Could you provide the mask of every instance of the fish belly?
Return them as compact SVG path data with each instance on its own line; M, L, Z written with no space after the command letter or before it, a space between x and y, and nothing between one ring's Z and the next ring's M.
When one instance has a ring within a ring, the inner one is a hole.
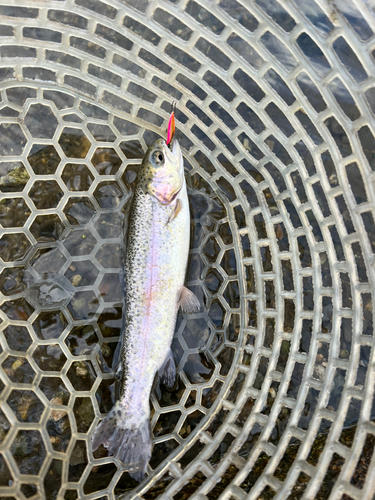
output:
M169 221L175 207L161 205L155 198L140 191L136 191L129 227L125 266L127 306L122 357L124 372L121 403L127 410L128 418L134 419L134 424L142 417L149 418L149 397L156 371L161 367L168 354L175 328L180 290L184 284L189 246L189 209L185 185L179 196L181 207L177 217Z

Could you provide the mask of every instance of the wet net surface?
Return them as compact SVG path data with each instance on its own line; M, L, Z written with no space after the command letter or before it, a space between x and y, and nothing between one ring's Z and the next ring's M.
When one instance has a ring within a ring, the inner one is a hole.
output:
M373 214L375 155L374 11L369 3L342 1L339 8L331 2L197 1L105 1L92 0L29 2L0 5L0 399L0 497L11 499L220 498L241 500L245 498L371 499L375 490L373 453L375 437L373 307L375 231ZM111 365L121 329L124 303L122 280L123 230L130 193L145 149L166 127L172 99L176 100L178 137L184 150L192 216L191 245L187 282L203 305L199 315L179 315L173 349L180 376L173 390L152 393L152 425L155 442L148 478L139 486L103 448L92 454L90 436L101 418L109 411L117 396Z

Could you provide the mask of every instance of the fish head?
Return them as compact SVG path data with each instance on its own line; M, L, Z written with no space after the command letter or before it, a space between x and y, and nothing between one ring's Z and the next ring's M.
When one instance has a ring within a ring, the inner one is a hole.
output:
M157 198L159 202L165 205L171 204L177 197L184 183L184 170L182 153L178 141L174 138L168 146L164 139L158 139L151 145L147 151L142 164L142 175L140 181L144 191L149 193Z

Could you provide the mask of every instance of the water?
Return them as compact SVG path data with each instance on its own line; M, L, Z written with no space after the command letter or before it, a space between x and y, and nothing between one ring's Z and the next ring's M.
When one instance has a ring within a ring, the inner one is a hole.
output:
M48 376L41 379L49 401L59 408L50 411L46 429L53 449L66 454L69 465L69 481L78 482L87 462L86 442L95 418L94 404L103 413L107 413L115 402L116 392L112 363L122 326L124 299L122 271L124 250L124 233L131 193L137 176L137 168L150 140L147 132L125 141L116 129L99 124L88 128L97 130L101 125L100 136L93 135L96 141L116 143L110 148L92 148L89 136L76 129L63 128L58 143L63 151L63 156L54 146L42 144L32 147L27 159L37 179L29 192L30 200L39 210L56 209L55 214L41 212L28 227L37 244L20 253L19 246L3 239L3 255L21 263L14 271L8 271L3 287L10 296L17 294L10 313L7 301L3 309L13 320L24 321L29 317L30 331L23 327L12 327L12 336L6 336L10 348L16 349L18 356L8 357L2 367L10 380L21 384L35 382L34 362ZM160 388L152 397L152 424L155 437L163 436L163 440L156 443L150 463L154 469L179 442L183 442L200 424L220 393L223 383L210 384L218 378L224 381L234 357L220 357L221 367L218 374L218 351L229 334L229 316L220 302L211 298L218 295L207 268L213 270L223 284L227 274L236 275L236 258L232 249L218 255L228 244L233 246L226 208L220 195L215 193L199 174L187 172L192 221L191 256L187 273L187 283L200 299L203 312L192 316L179 314L177 335L172 347L181 374L173 389ZM6 401L20 422L39 422L45 406L33 391L15 391ZM28 439L37 440L44 450L38 431L22 431L12 445L19 460L19 468L28 467L33 474L35 447L27 449ZM47 115L56 126L59 120L52 112L50 101L45 100L31 122L45 140L50 136L51 122L44 131L40 128ZM3 227L24 226L31 213L28 205L19 203L3 219ZM97 490L99 476L107 485L117 468L103 468L84 484L84 494ZM60 203L61 198L65 196L58 182L45 180L45 176L57 173L70 192L80 194ZM45 486L46 495L56 496L61 479L62 467L53 468L56 481ZM30 339L32 366L22 355L25 334ZM116 490L125 492L134 482L127 473ZM81 116L80 121L88 119L76 110L73 116L71 110L63 119ZM85 440L72 440L72 425ZM84 196L98 177L93 197ZM17 190L19 181L16 177L13 184L8 183L7 190ZM94 453L94 458L106 456L106 450L102 448ZM200 406L197 397L197 389L203 398ZM231 291L226 301L231 304L233 300ZM183 411L170 411L180 404ZM116 175L116 181L104 180L110 176ZM7 175L11 178L16 170L12 168ZM94 397L82 396L90 390ZM82 162L87 156L91 156L91 162ZM39 468L45 457L41 454ZM238 341L238 331L233 341ZM51 377L53 372L61 377Z
M342 7L305 2L301 5L258 2L246 7L234 0L198 4L192 0L181 6L126 0L124 4L77 1L74 7L0 6L1 66L0 117L0 227L0 289L4 297L0 305L1 379L0 441L5 448L0 457L1 494L16 498L43 495L47 498L112 498L127 492L141 492L143 498L158 498L166 488L172 498L187 498L196 491L215 499L231 484L262 498L299 498L304 494L325 499L349 482L370 499L366 473L374 443L367 423L374 418L370 380L373 320L371 255L374 248L372 175L375 138L371 126L373 108L371 42L371 14L345 1ZM114 355L121 333L124 303L123 276L124 235L131 193L145 149L165 129L172 98L177 100L178 137L184 149L191 214L191 249L186 283L201 300L201 313L191 316L179 314L173 348L179 376L173 391L158 387L151 397L154 444L149 480L139 487L101 448L92 455L89 438L99 419L113 407L117 389L113 373ZM353 439L363 451L357 466ZM342 455L328 451L339 443L345 447ZM16 480L20 473L30 473L33 479ZM47 31L35 24L42 15ZM12 80L15 65L20 73ZM183 486L176 480L183 473Z

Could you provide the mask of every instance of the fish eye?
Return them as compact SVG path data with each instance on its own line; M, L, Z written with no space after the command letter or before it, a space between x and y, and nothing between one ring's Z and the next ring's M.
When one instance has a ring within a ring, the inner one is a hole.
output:
M164 156L162 152L160 151L155 151L153 154L153 159L155 164L158 166L162 165L164 161Z

